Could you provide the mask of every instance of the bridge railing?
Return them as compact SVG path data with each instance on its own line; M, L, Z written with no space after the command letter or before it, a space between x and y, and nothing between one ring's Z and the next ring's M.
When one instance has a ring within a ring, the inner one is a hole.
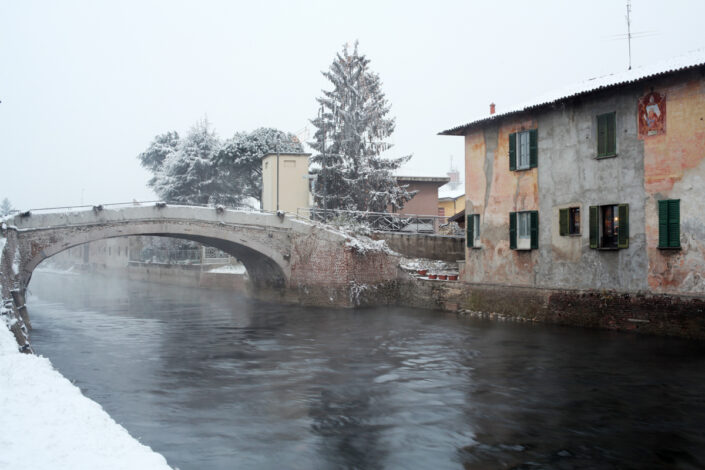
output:
M448 217L433 215L407 214L380 212L374 212L313 208L300 208L294 213L286 212L287 216L294 217L315 222L337 225L362 225L374 231L412 233L429 233L462 234L458 231L457 224L448 222ZM177 206L211 208L217 210L232 210L266 214L284 214L284 211L268 211L248 206L229 206L213 204L169 203L160 200L142 201L134 200L130 202L109 203L93 205L62 206L35 208L25 211L13 210L10 215L28 215L32 213L91 210L98 211L109 208L152 206Z
M221 207L225 209L238 210L247 210L249 211L262 212L258 209L252 208L248 206L225 206L214 204L170 203L160 200L140 201L134 200L130 202L104 203L100 204L89 204L70 206L62 206L35 208L24 211L15 209L10 212L12 214L20 214L24 212L42 212L65 211L92 209L131 207L135 207L151 205L169 205L195 207L205 207L216 208Z
M438 233L449 226L447 217L432 215L406 214L379 212L374 212L313 208L302 208L297 210L297 215L316 221L344 225L363 225L374 231L413 233Z

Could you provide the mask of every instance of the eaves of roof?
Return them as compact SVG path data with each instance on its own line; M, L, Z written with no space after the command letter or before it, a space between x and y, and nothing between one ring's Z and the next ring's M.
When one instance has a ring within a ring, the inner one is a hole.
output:
M439 135L465 135L468 130L480 127L505 117L529 111L535 111L553 105L562 101L586 95L598 91L638 82L683 71L705 67L705 48L677 57L648 66L636 68L624 72L591 79L581 83L572 85L565 88L547 93L529 102L500 113L476 119L462 125L440 132Z

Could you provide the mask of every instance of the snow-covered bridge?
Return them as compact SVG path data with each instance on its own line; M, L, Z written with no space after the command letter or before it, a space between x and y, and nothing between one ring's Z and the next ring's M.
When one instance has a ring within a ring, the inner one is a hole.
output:
M243 261L256 293L317 305L331 304L346 305L351 303L350 289L361 284L373 285L397 278L398 258L387 250L376 249L330 227L283 213L276 214L252 211L230 210L218 207L174 206L159 203L113 208L99 206L88 210L20 214L6 221L4 235L8 242L3 253L2 285L12 284L23 293L30 282L33 270L44 260L60 252L85 243L108 238L136 235L166 236L192 240L218 248Z

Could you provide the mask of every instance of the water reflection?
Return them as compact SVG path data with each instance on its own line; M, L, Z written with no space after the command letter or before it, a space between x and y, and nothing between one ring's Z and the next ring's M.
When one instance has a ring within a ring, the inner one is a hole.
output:
M391 308L358 311L302 308L263 303L228 293L38 273L33 280L30 307L34 325L34 346L124 426L182 470L194 468L424 468L703 468L705 443L701 429L705 419L705 350L695 343L604 332L463 320L447 314Z

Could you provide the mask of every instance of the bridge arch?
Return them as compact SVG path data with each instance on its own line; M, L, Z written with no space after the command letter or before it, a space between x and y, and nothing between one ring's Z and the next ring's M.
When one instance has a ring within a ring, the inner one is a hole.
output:
M170 208L138 207L107 211L29 216L17 226L27 236L25 253L29 255L22 264L25 287L29 283L33 271L43 260L74 247L99 240L127 236L157 236L179 238L194 241L217 248L239 259L247 269L251 282L257 286L284 287L291 275L290 262L291 226L287 226L280 217L270 214L224 211L220 213L211 208L177 207Z

